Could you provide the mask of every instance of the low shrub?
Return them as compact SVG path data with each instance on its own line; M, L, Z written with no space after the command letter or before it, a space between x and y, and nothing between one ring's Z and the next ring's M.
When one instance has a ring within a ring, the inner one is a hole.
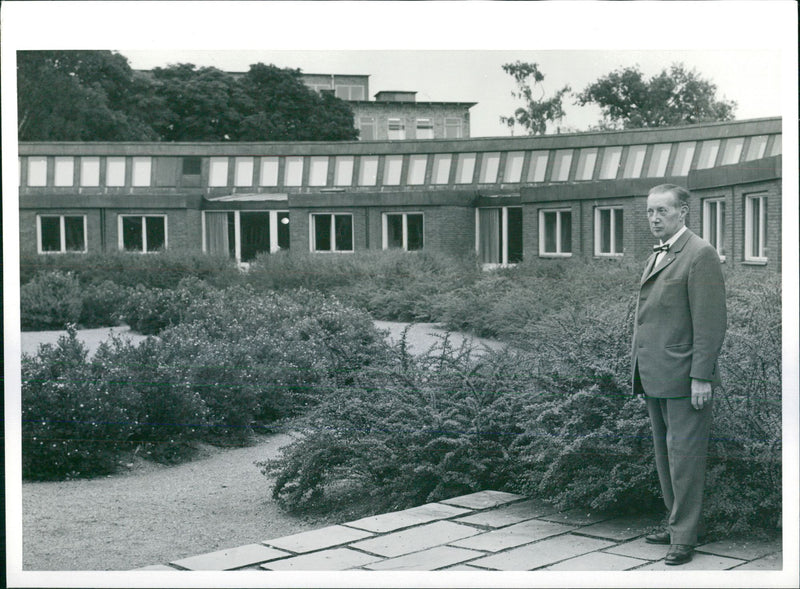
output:
M140 284L133 288L127 290L127 296L121 307L121 315L126 323L135 331L147 335L156 334L168 327L181 323L189 307L205 297L213 289L207 283L195 277L189 277L181 280L175 288L166 289L162 288L148 288Z
M21 327L23 331L65 329L68 324L78 323L81 318L83 306L83 295L79 280L70 272L54 271L39 275L30 282L20 288Z
M120 324L122 316L122 309L128 297L129 289L109 280L98 283L92 283L81 286L82 302L82 308L79 322L82 327L87 328L113 326Z

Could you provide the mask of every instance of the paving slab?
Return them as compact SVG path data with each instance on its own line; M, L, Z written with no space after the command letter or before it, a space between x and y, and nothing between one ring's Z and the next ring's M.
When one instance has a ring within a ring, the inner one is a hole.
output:
M695 570L724 570L731 569L744 563L746 561L714 555L695 552L693 558L690 562L680 565L668 565L662 560L647 565L636 570L678 571Z
M525 498L523 496L511 493L488 490L466 495L442 501L444 503L475 509L485 509L495 507Z
M470 513L471 510L440 503L433 503L413 508L364 518L342 524L346 526L378 533L390 532L417 525Z
M575 529L574 527L552 522L537 520L531 520L514 525L484 533L451 543L454 546L491 552L496 552L537 541L547 537L565 533Z
M326 550L274 561L261 565L261 569L274 571L311 570L323 570L338 571L358 568L373 562L381 560L381 558L346 548L337 548Z
M547 567L542 570L563 571L620 571L632 569L639 566L647 563L647 561L603 552L593 552L563 561Z
M338 525L336 525L262 542L264 544L272 547L297 553L305 553L346 544L373 536L373 533Z
M782 553L775 553L746 563L735 568L735 570L783 570L782 557Z
M563 511L543 516L540 518L550 521L572 525L581 525L579 526L589 525L613 518L615 514L595 511L590 511L583 509L572 509L574 510Z
M372 570L405 570L432 571L441 569L480 557L485 555L485 553L465 549L446 546L438 546L431 549L367 565L365 568Z
M291 555L289 553L259 544L252 544L172 561L170 564L191 570L231 570L272 560Z
M134 571L176 571L179 569L165 565L151 565L149 566L143 567L132 570Z
M605 550L605 552L636 558L653 561L662 559L665 557L669 547L665 545L648 544L642 537L641 538L614 546Z
M494 570L514 571L529 570L540 568L583 554L609 547L613 543L609 541L568 534L544 540L470 562L471 565Z
M780 542L774 540L770 541L746 540L724 540L697 546L696 551L745 560L752 560L774 553L781 551L781 546Z
M633 539L646 533L646 531L659 521L651 516L626 516L603 521L581 528L580 533L598 537L622 541Z
M539 500L528 500L510 505L477 513L453 520L460 523L465 523L493 528L498 528L518 523L545 515L553 514L558 510L551 505Z
M436 522L401 531L351 544L351 547L385 557L395 557L450 543L457 540L480 533L477 529L465 525L461 525L451 522Z

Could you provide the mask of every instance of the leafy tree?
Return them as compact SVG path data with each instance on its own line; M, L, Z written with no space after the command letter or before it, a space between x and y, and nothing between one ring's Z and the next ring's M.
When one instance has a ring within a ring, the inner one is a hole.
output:
M512 132L517 123L527 131L529 135L545 134L548 122L554 122L563 118L565 113L562 104L564 95L572 90L569 85L565 86L548 99L544 99L544 92L543 83L545 76L539 69L538 63L516 62L502 65L502 69L514 78L518 88L516 92L512 91L512 96L525 101L525 106L517 109L511 117L501 116L500 121L507 125Z
M603 118L599 125L600 129L636 128L674 126L714 121L727 121L734 117L736 102L716 99L717 86L709 80L704 79L695 70L687 70L683 64L674 64L646 81L638 66L618 69L600 78L585 88L577 97L577 103L582 106L593 102L602 108Z

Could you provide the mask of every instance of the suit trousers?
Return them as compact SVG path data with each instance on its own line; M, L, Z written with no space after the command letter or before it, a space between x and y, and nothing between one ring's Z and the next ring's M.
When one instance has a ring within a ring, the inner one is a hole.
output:
M712 420L712 402L707 403L698 411L692 406L690 397L668 398L646 397L646 403L652 426L655 452L655 460L665 505L669 514L668 525L672 544L696 545L698 532L702 533L702 506L709 434Z

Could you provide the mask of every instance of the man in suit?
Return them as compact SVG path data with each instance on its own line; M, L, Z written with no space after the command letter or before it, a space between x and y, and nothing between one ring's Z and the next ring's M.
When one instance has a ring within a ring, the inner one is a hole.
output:
M656 464L665 505L669 514L667 529L645 537L648 543L670 545L665 561L668 565L679 565L691 560L698 533L702 531L702 503L708 442L712 413L712 386L719 384L718 357L726 330L725 288L718 254L712 246L685 227L690 193L684 188L669 183L651 188L647 200L647 215L651 233L661 241L648 260L640 285L632 347L633 393L644 395L653 431Z

